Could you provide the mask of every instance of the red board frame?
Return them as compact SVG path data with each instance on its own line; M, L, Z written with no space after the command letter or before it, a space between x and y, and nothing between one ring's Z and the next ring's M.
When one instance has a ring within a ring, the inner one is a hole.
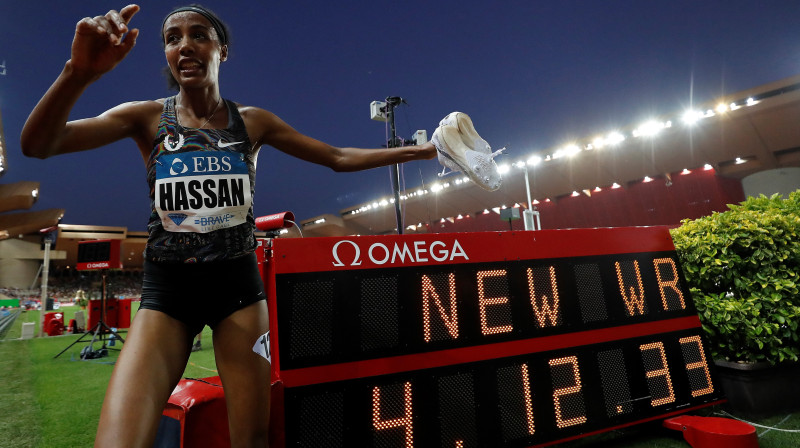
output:
M276 278L286 274L351 272L355 271L508 262L630 254L675 252L667 227L623 228L552 230L529 232L496 232L474 233L261 240L265 250L259 252L268 299L271 333L272 380L281 386L284 396L293 388L381 376L541 352L560 350L591 344L611 343L665 333L695 330L700 333L701 323L696 315L622 325L611 328L591 328L564 334L482 345L435 350L425 353L411 353L377 359L343 361L333 364L281 369L279 301L287 299L277 295ZM717 393L705 403L686 405L681 412L671 408L656 416L650 415L598 429L591 429L580 435L567 435L556 440L548 440L534 445L543 446L642 422L665 417L721 402L721 396ZM285 424L284 405L283 401L273 404L273 420ZM273 427L272 431L281 433L272 440L284 441L284 428ZM706 372L714 368L712 363L706 367Z

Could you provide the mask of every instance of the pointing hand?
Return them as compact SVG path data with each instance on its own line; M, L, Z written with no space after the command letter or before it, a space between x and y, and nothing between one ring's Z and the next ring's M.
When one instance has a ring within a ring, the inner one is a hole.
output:
M113 9L103 16L87 17L78 22L71 50L71 64L74 73L83 76L95 79L114 68L128 53L133 47L139 32L139 29L129 29L128 24L133 16L140 10L139 6L133 4L125 7L118 12Z

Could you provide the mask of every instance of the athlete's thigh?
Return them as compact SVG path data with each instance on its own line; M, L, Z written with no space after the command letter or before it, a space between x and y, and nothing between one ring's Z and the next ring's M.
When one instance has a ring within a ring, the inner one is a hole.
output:
M239 439L245 447L253 440L266 436L269 421L270 391L270 365L266 358L252 349L269 328L269 323L266 302L262 300L235 312L219 323L214 329L213 335L215 355L218 369L224 388L231 432L232 444Z
M183 373L189 355L191 335L183 324L159 311L144 309L137 312L114 369L102 408L97 437L96 446L152 446L159 419L168 398Z

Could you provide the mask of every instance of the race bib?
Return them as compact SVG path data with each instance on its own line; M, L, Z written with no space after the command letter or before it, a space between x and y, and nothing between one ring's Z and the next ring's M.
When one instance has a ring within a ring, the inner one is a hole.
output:
M271 364L270 338L269 332L268 330L265 334L258 338L256 342L253 347L253 351L263 357Z
M182 153L162 153L156 160L155 207L160 217L165 230L173 232L187 232L206 233L216 230L235 226L245 222L252 200L249 173L243 154L218 151L195 151Z

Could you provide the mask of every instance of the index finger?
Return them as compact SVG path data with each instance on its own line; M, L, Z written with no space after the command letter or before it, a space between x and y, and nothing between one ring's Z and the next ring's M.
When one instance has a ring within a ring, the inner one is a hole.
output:
M132 18L140 9L139 5L134 4L130 4L120 10L119 14L124 23L128 24Z

